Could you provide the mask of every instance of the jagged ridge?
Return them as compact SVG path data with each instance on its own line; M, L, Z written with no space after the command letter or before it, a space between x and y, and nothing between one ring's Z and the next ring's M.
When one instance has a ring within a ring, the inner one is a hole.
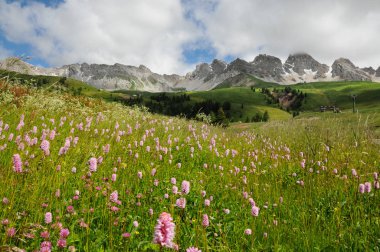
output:
M244 77L247 75L251 75L262 80L282 84L291 84L303 82L328 81L337 81L341 80L352 81L380 81L380 66L376 71L371 67L361 69L355 66L350 60L342 58L335 60L331 67L325 64L320 63L311 56L305 53L298 53L296 54L291 54L283 64L279 58L264 54L257 55L252 62L248 62L242 59L237 59L228 64L223 61L215 59L211 64L206 63L202 63L196 66L195 70L184 76L174 74L168 75L161 75L153 72L143 64L138 67L125 65L117 63L113 65L97 64L86 64L88 63L67 65L59 68L41 68L31 65L16 58L9 58L0 62L0 69L4 69L34 75L47 75L71 77L88 83L98 88L110 90L121 89L138 90L156 92L181 90L209 90L221 84L225 85L230 82L234 86L245 86L254 85L255 82Z

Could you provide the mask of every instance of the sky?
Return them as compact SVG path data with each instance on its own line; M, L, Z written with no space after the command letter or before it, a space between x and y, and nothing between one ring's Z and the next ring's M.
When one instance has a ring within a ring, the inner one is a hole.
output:
M0 0L0 59L11 56L28 57L28 62L39 66L52 67L75 63L83 63L145 65L155 72L184 74L194 69L195 65L204 62L208 63L217 58L229 62L237 58L252 61L259 54L267 54L279 57L284 62L289 54L304 52L310 54L318 61L331 65L335 59L342 57L348 58L359 67L372 66L376 69L380 64L380 0L374 0L208 0Z

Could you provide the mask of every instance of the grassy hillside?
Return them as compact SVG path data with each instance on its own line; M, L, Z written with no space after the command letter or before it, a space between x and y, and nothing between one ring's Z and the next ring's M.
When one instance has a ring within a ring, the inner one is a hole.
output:
M98 89L88 84L71 78L51 76L41 76L22 74L15 72L0 70L0 79L5 80L11 82L16 82L22 84L29 85L34 87L41 88L53 91L61 91L68 92L75 95L82 95L90 97L94 97L102 98L108 100L113 100L116 95L109 92Z
M380 112L380 83L370 82L322 82L320 83L316 83L298 84L293 86L294 88L298 88L309 94L308 101L303 107L304 110L311 110L309 111L317 110L320 105L338 105L341 109L346 110L352 109L352 95L357 95L356 101L358 112Z
M49 92L27 86L13 85L0 81L0 242L2 251L64 251L173 251L173 247L181 251L194 246L203 251L347 251L376 251L380 249L379 235L380 231L379 148L374 134L365 117L360 114L350 115L326 113L317 116L255 124L255 129L220 128L193 121L151 114L138 109L125 107L117 103L61 92ZM268 107L260 100L260 94L249 93L260 106ZM220 97L225 94L219 89L214 95ZM242 94L236 102L249 98Z
M293 116L284 110L280 109L278 104L268 104L266 95L261 92L261 88L269 88L269 90L285 88L277 84L266 82L249 75L245 75L241 78L250 80L256 85L252 87L237 87L221 88L228 85L219 85L217 89L207 91L167 93L168 97L179 96L185 94L189 96L190 100L185 102L179 106L177 112L169 111L165 112L165 108L157 112L172 115L177 115L181 114L181 110L189 110L197 103L201 103L208 100L219 103L221 107L223 103L228 102L232 105L229 111L224 111L232 122L244 122L258 113L268 112L270 120L286 120ZM350 112L352 109L352 100L351 95L357 95L356 102L356 108L361 113L376 113L380 112L380 83L366 82L322 82L320 83L311 83L292 85L291 87L307 94L306 98L299 109L302 115L306 116L310 113L319 111L320 106L336 105L344 112ZM97 89L85 83L73 79L67 78L43 76L33 76L4 71L0 71L0 78L4 78L21 82L26 81L30 84L52 90L62 90L76 95L80 94L85 96L102 98L109 101L117 100L127 104L129 99L133 99L137 96L142 98L141 104L152 102L151 97L159 95L146 92L134 91L120 91L110 92ZM197 111L202 112L197 106Z

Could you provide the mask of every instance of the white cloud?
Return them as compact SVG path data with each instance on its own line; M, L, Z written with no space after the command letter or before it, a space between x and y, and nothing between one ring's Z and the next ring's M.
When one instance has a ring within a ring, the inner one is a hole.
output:
M219 0L217 6L212 12L199 8L195 11L198 19L203 21L207 31L208 38L216 49L220 58L232 54L251 61L258 53L265 53L278 56L284 60L290 53L301 52L307 52L322 62L330 64L338 57L346 57L351 59L355 64L363 66L370 65L376 66L380 65L380 2L373 0L323 0L315 1L293 0L282 1L278 0Z
M376 0L321 0L317 1L293 0L149 0L67 0L55 8L49 8L42 4L31 1L24 8L17 2L10 3L5 0L0 0L0 30L7 39L15 43L25 43L31 45L34 50L32 57L39 57L53 65L60 65L80 62L112 64L116 62L133 65L145 64L154 71L161 73L184 73L194 67L187 64L183 54L184 50L194 46L212 45L219 59L231 55L251 61L258 53L267 53L285 60L290 53L307 52L321 62L331 64L336 58L347 57L360 66L380 66L380 3Z
M5 48L0 44L0 60L4 59L10 56L11 56L11 52Z
M197 39L198 33L194 24L184 18L183 9L180 0L164 0L160 1L152 0L131 0L127 1L121 0L67 0L56 8L50 8L40 3L33 2L23 7L18 3L6 3L5 0L0 0L0 26L8 40L18 43L27 43L32 45L35 50L35 54L53 65L69 64L75 62L103 63L112 64L116 62L134 65L144 64L155 71L169 73L178 72L182 73L190 67L184 63L182 52L182 45Z

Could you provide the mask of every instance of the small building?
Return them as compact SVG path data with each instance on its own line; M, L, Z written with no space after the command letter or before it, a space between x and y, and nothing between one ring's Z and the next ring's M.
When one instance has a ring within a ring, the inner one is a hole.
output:
M339 107L335 106L320 106L320 112L322 112L331 111L335 113L339 113L341 112Z

